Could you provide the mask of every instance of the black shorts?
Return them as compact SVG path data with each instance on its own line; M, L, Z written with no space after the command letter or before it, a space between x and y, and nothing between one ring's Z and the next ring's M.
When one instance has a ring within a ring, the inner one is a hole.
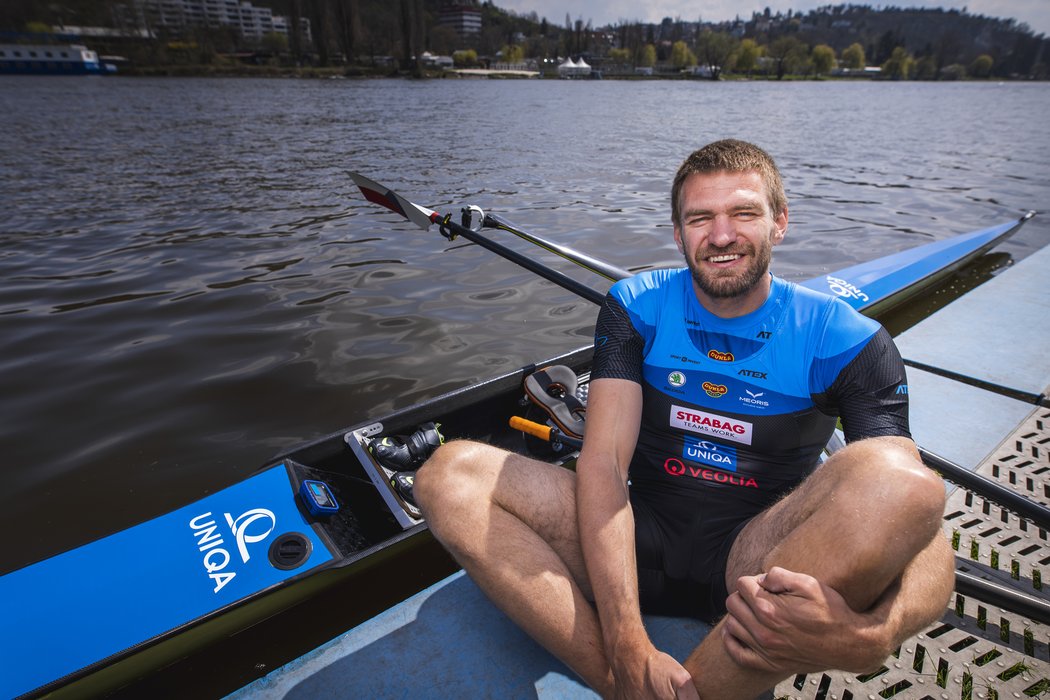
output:
M688 494L642 493L632 487L631 500L634 516L640 604L643 613L693 617L709 622L715 622L726 613L725 602L728 595L725 579L728 558L735 539L750 520L750 515L724 512L700 504Z

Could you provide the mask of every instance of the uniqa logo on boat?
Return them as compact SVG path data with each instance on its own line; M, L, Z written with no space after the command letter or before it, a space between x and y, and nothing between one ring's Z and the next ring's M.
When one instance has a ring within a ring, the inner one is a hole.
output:
M230 567L232 557L226 546L224 537L210 511L192 518L189 523L199 551L203 554L202 563L205 570L214 585L213 593L217 593L237 576L237 572ZM276 527L276 517L272 511L262 508L247 510L235 519L229 512L224 515L242 562L246 565L251 557L247 545L264 541ZM248 532L249 528L253 530L253 535Z
M844 298L854 298L864 302L869 301L869 296L856 286L846 280L828 275L826 278L830 291Z

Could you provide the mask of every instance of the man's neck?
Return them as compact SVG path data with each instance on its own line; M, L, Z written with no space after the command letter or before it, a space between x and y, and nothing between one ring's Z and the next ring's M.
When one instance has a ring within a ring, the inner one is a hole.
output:
M750 289L742 294L729 297L712 297L702 291L694 281L693 286L695 295L702 306L709 312L721 318L729 319L744 316L755 311L761 307L769 297L772 278L768 270L757 283Z

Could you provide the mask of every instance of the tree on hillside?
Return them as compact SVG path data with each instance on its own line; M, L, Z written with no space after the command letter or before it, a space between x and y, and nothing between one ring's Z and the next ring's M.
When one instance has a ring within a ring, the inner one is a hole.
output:
M896 48L904 46L904 42L893 30L888 30L881 35L875 48L874 59L876 63L883 62L889 59Z
M317 63L321 66L327 66L329 62L328 39L328 14L329 4L324 0L308 0L311 26L311 34L315 51L317 55Z
M860 70L866 67L866 59L863 47L858 43L854 43L842 51L841 61L842 66L850 70Z
M302 24L301 20L303 7L301 0L285 0L285 7L286 13L289 18L289 49L291 54L298 62L302 57Z
M794 72L797 68L807 57L807 48L801 41L793 36L784 36L773 41L767 48L766 54L775 64L777 80L782 80L785 74Z
M743 39L735 55L734 68L737 73L744 72L750 79L761 55L761 47L752 39Z
M418 77L422 77L422 62L421 58L422 34L421 28L423 13L423 0L400 0L401 19L402 57L402 67Z
M505 63L514 64L521 63L525 57L525 52L522 46L514 44L505 45L501 50L502 60Z
M640 47L635 61L637 66L652 68L656 63L657 58L655 46L650 43Z
M697 58L684 41L678 40L673 43L671 51L670 63L676 68L680 69L697 65Z
M881 71L883 76L893 79L907 79L910 74L913 61L911 56L904 47L899 46L892 51L889 59L882 64Z
M911 77L916 80L934 80L938 78L938 71L935 58L931 55L925 55L915 60L912 66Z
M737 40L729 34L720 32L704 31L700 36L697 43L697 47L700 59L710 68L712 80L718 80L725 66L737 47Z
M981 54L972 62L969 68L969 74L974 77L983 78L987 78L991 76L994 60L989 54Z
M358 0L333 0L334 4L335 28L336 40L347 61L352 62L357 52L361 36L361 23Z
M631 50L624 48L613 48L608 51L607 57L610 63L616 65L628 65L631 60Z
M835 53L833 49L825 44L821 44L814 47L811 52L810 58L812 62L814 71L818 75L825 75L829 74L835 63Z

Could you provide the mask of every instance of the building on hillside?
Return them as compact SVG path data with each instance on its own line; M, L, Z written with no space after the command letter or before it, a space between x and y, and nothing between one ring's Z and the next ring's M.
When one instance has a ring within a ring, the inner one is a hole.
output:
M246 39L257 40L270 33L289 35L291 23L288 17L275 16L270 8L254 6L246 0L134 0L133 5L138 23L152 32L163 30L181 31L190 27L203 26L216 28L229 26ZM300 17L300 25L303 39L308 42L311 37L309 19Z
M475 35L481 32L482 26L482 19L481 10L477 3L469 0L462 0L444 3L439 10L438 25L453 28L460 36Z

